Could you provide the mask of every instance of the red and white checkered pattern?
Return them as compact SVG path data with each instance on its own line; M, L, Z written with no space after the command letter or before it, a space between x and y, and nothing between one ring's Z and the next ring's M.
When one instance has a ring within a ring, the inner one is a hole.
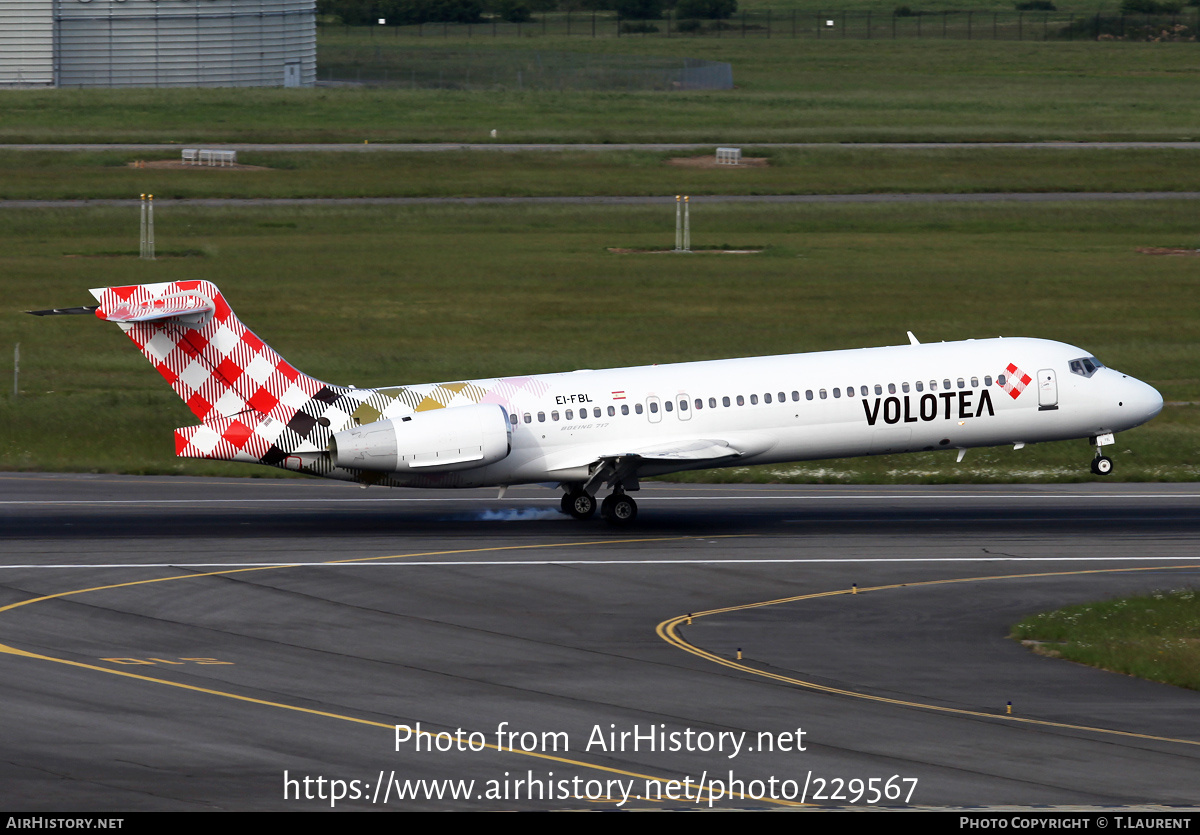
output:
M270 447L270 442L260 431L264 418L251 410L241 415L231 418L221 418L196 426L182 428L175 431L176 453L179 457L203 458L252 462L260 462ZM271 422L276 426L283 426L275 422Z
M91 290L100 304L95 314L102 319L114 319L192 410L202 422L234 416L250 409L285 422L325 384L296 370L240 322L215 286L207 281L187 281L150 285L103 288ZM181 316L147 321L126 321L138 312L162 309L164 299L182 309ZM190 324L182 318L195 318L197 298L211 303L211 316L201 316L201 324Z
M1014 364L1010 363L1005 369L1006 381L1003 388L1014 400L1018 398L1033 379Z
M203 424L176 430L176 451L179 456L260 462L285 430L287 424L326 384L296 370L241 323L214 284L204 281L187 281L147 285L92 289L99 304L96 315L121 327Z

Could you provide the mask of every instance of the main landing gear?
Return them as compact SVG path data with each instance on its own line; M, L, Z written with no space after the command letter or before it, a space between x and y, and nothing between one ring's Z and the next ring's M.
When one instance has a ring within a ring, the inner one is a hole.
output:
M1106 476L1112 473L1114 469L1114 464L1112 459L1102 454L1102 446L1114 443L1114 436L1111 432L1104 435L1094 436L1088 440L1096 447L1096 454L1091 463L1091 472L1096 475L1102 476Z
M627 525L635 520L638 512L636 502L622 490L617 489L600 504L601 517L615 526ZM563 512L579 520L586 520L593 516L597 507L595 497L580 489L575 489L562 496L561 507Z
M622 491L616 491L604 500L601 506L601 516L611 524L619 526L631 523L637 518L637 506L635 501Z
M579 520L586 520L594 514L596 509L596 502L594 497L581 490L575 490L564 495L561 502L561 508L563 512Z

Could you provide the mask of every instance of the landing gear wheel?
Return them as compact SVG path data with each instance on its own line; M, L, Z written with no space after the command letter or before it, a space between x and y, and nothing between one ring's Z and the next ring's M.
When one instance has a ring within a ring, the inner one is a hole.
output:
M607 498L604 503L607 507L607 512L604 516L609 523L615 526L623 526L632 523L636 518L638 512L636 502L626 494L615 494Z
M1097 456L1092 462L1091 469L1094 474L1104 476L1111 474L1114 468L1113 460L1105 456Z
M577 520L585 520L589 518L595 513L596 503L595 498L583 491L578 491L566 495L563 500L563 505L567 513Z

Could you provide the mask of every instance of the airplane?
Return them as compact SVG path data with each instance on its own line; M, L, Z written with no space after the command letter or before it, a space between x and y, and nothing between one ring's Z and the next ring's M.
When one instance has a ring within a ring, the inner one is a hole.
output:
M216 286L205 280L92 289L95 306L37 311L32 314L91 313L122 328L185 402L199 423L174 431L178 457L250 462L367 485L445 488L496 487L546 482L563 490L561 510L581 521L594 515L600 490L612 490L599 506L602 517L616 525L630 524L638 515L633 493L643 478L689 470L956 448L960 462L969 448L1087 438L1095 448L1091 472L1108 476L1114 464L1102 451L1116 433L1143 424L1162 411L1163 397L1149 385L1105 366L1087 351L1063 343L1035 338L999 338L922 344L909 332L909 345L363 389L329 384L301 373L243 325Z

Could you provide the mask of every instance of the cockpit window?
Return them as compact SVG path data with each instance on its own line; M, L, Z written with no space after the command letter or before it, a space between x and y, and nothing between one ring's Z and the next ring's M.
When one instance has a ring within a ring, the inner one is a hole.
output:
M1089 378L1099 369L1105 367L1096 357L1085 357L1069 361L1069 368L1072 373Z

